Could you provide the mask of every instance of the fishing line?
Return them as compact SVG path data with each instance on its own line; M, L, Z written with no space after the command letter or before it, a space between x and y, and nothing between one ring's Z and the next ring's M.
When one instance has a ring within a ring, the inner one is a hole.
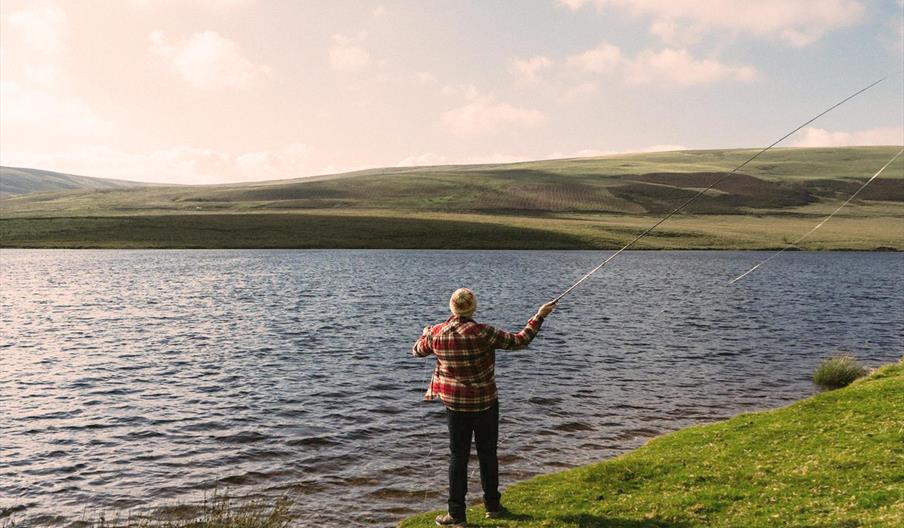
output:
M719 177L716 181L693 196L648 228L607 258L600 264L578 280L551 302L556 303L595 273L604 267L620 254L632 246L667 220L695 201L717 185L757 158L764 153L803 128L836 108L880 83L888 77L882 77L841 100L786 134L744 161L729 172Z
M719 177L711 184L691 197L634 238L587 273L580 278L554 299L550 302L557 303L586 280L622 253L628 249L674 215L693 203L707 192L766 152L797 132L833 110L884 81L888 77L883 77L849 95L803 123L751 156L728 172ZM843 204L806 235L797 241L798 242L817 229L849 202L898 157L902 153L900 152L859 189ZM497 448L507 440L515 431L511 430L497 444ZM738 280L764 263L764 261L736 279ZM468 480L473 478L476 467L471 470ZM424 499L425 506L428 498L428 490L425 490ZM535 358L535 364L539 358ZM432 444L429 452L432 452ZM788 248L782 249L779 253Z
M844 202L812 228L799 238L789 243L769 257L758 263L743 273L728 282L729 285L733 284L742 279L757 269L775 258L785 251L795 246L813 233L822 226L844 207L848 204L864 189L872 182L904 152L904 148L896 154L883 166L867 180Z
M796 246L825 224L830 219L844 207L852 201L869 185L877 178L899 157L904 153L904 149L900 149L891 159L869 178L844 202L807 232L798 238L755 265L740 275L725 283L719 282L718 286L720 290L728 288L768 262L779 256L783 252ZM671 308L673 309L684 305L691 299L691 295L683 295L679 301L673 304L666 302L662 302L662 307L656 314L654 318L661 315Z

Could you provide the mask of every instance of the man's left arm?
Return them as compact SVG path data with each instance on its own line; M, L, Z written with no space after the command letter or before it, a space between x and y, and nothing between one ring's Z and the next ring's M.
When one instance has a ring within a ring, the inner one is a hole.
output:
M546 316L550 314L555 308L555 303L551 302L541 306L537 313L530 319L525 327L519 333L511 333L493 328L488 326L487 329L489 333L489 342L490 346L497 349L512 350L516 350L526 348L539 331L542 324Z

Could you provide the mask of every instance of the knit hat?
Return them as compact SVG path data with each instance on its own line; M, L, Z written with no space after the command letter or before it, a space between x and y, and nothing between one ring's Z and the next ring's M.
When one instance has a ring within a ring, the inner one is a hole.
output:
M470 317L476 311L477 305L476 297L472 291L466 288L458 288L452 295L449 302L449 306L452 313L459 316Z

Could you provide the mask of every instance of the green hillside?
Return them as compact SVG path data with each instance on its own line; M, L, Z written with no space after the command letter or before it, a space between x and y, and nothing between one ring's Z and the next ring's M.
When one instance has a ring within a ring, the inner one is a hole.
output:
M468 510L469 526L494 527L578 528L804 527L815 528L904 527L904 431L901 420L904 415L904 363L889 365L844 389L823 393L785 408L761 413L743 414L724 422L689 428L651 440L641 448L614 459L558 473L537 477L514 485L503 492L503 502L511 513L499 519L484 520L482 506ZM432 526L436 512L407 519L400 528L426 528Z
M0 166L0 198L4 198L14 196L37 192L46 192L63 191L77 189L115 189L141 187L148 186L149 184L119 180L89 177L35 169Z
M144 188L37 193L0 200L0 245L35 247L435 247L614 248L754 153L743 150L684 151L490 165L388 168L313 178L233 185L148 187ZM724 181L639 246L650 248L773 248L807 230L820 217L843 201L898 150L894 146L822 149L776 149ZM860 195L854 204L813 238L807 249L904 249L904 161L902 157ZM82 220L65 222L47 219L78 217ZM373 231L362 237L361 228Z

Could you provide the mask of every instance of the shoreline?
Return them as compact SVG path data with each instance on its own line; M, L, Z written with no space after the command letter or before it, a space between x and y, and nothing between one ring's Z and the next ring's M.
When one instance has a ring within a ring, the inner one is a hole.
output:
M900 481L901 473L894 474L895 461L904 462L904 434L894 417L904 415L904 400L892 396L904 392L904 357L900 362L882 366L845 388L822 392L784 407L738 415L722 421L685 428L650 439L642 446L620 456L514 483L503 492L503 501L510 513L499 519L483 520L483 506L471 506L468 511L469 526L515 527L644 527L681 528L693 526L900 526L904 521L904 491L893 484ZM407 518L399 524L399 528L425 528L433 525L432 520L442 509ZM471 490L472 505L480 490Z
M619 247L598 248L594 247L580 248L547 249L527 248L510 248L460 247L453 248L437 247L263 247L213 247L165 246L54 246L50 245L34 246L9 246L0 244L0 249L9 250L68 250L79 251L89 250L146 251L150 250L171 251L270 251L274 250L297 251L485 251L510 251L514 252L551 251L576 252L587 251L618 251ZM766 252L779 251L782 247L742 248L713 248L632 248L626 251L650 253L655 252ZM788 249L784 251L815 254L838 253L904 253L904 249L880 247L868 249L839 247L830 249Z
M72 216L24 217L0 215L0 248L97 249L400 249L519 250L616 250L658 220L649 215L585 214L550 216L512 216L493 214L406 213L386 211L336 211L316 210L280 213L211 213L122 216ZM811 228L820 216L816 214L800 217L770 215L678 215L633 246L633 250L770 251L779 249ZM904 216L841 217L792 251L843 251L904 252Z

